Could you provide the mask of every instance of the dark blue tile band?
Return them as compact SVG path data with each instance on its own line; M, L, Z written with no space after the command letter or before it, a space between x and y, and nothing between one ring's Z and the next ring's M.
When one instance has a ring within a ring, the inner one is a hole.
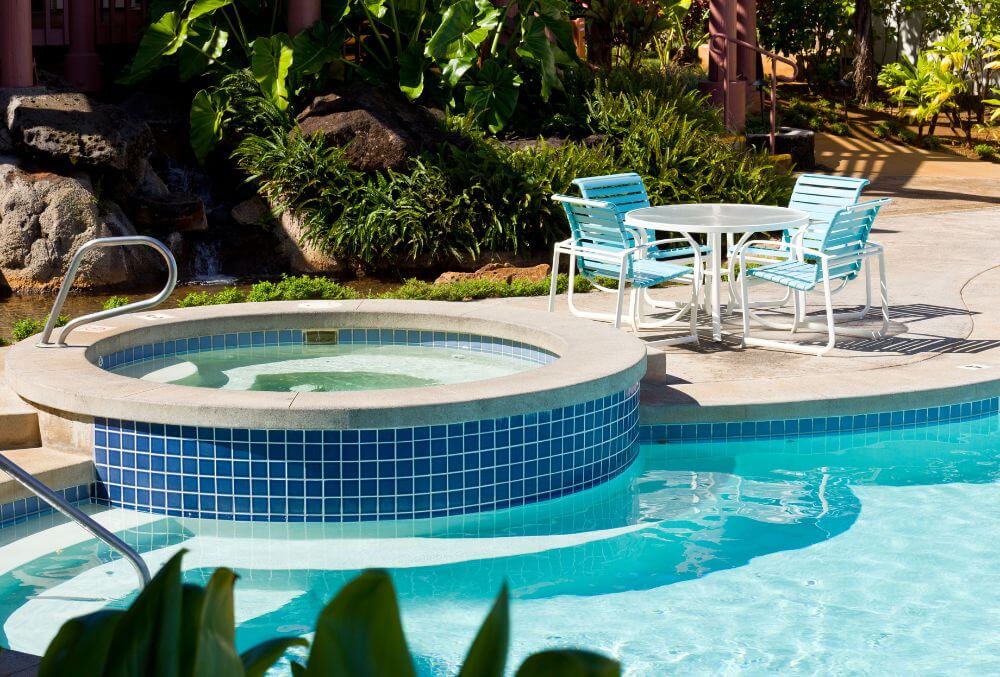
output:
M34 495L26 498L17 500L0 505L0 528L15 524L35 516L48 513L54 511L49 505ZM54 491L70 502L75 502L87 500L92 496L92 485L87 484Z
M426 518L508 508L575 493L609 480L629 466L638 454L638 387L590 401L534 413L441 425L378 429L328 430L198 428L106 419L95 420L95 460L98 477L98 500L126 508L187 517L271 521L353 521Z

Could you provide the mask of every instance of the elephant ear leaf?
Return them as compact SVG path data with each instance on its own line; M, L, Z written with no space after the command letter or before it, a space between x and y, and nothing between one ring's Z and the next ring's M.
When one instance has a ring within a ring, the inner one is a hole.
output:
M457 677L503 677L509 641L509 612L507 584L504 584L490 612L476 636Z
M388 574L378 570L368 570L345 585L338 594L320 613L305 673L306 677L327 677L331 675L391 675L395 677L415 677L415 671L404 636L394 589Z
M596 653L579 650L550 650L534 654L528 657L516 672L515 677L548 677L552 675L559 675L563 677L621 677L621 668L618 662Z
M324 66L340 57L344 41L344 30L339 26L333 27L323 22L317 22L309 29L296 35L293 40L293 68L296 76L311 75L319 72Z
M286 34L280 33L269 37L259 37L252 43L251 66L251 71L254 77L260 85L262 90L280 110L285 110L288 105L288 99L287 78L293 62L293 49L291 41Z
M522 40L516 51L520 56L532 59L538 63L541 71L542 79L542 85L541 94L543 101L547 101L553 89L562 89L562 84L557 72L555 62L555 52L547 34L545 24L535 16L528 15L522 22Z
M116 628L124 612L119 610L102 610L80 617L71 619L64 623L46 650L38 669L38 677L61 677L68 674L103 674L109 647Z
M225 114L228 108L228 102L217 92L209 92L205 90L198 91L192 101L190 115L190 142L194 153L199 162L203 163L208 154L222 139L222 127Z
M134 84L146 78L160 67L164 58L177 52L187 39L189 21L179 16L177 12L167 12L149 26L143 36L127 73L118 80L123 84Z
M457 0L444 11L439 25L437 29L426 43L425 53L429 58L439 59L445 57L451 50L452 44L473 30L478 11L475 0Z
M221 57L228 43L229 35L227 31L209 25L207 26L189 27L188 41L196 41L199 46L198 51L190 49L181 51L178 55L179 76L182 81L186 81L203 73L217 60ZM208 35L203 40L201 35Z
M399 87L409 100L415 100L422 94L424 86L424 72L426 64L426 58L419 44L414 43L400 53L398 59L400 68L399 77Z
M465 99L466 108L474 112L481 123L485 123L489 130L495 133L500 131L511 117L517 105L518 89L523 81L510 64L500 65L496 60L486 61L477 75L477 83L466 86Z

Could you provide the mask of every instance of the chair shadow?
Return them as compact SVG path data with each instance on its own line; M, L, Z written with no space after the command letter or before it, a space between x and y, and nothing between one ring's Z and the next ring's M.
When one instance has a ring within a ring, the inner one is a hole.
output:
M874 353L892 353L906 355L915 355L932 353L941 354L976 354L1000 348L1000 339L967 339L943 337L931 337L923 338L899 336L891 336L877 339L866 338L838 341L837 349L859 352Z

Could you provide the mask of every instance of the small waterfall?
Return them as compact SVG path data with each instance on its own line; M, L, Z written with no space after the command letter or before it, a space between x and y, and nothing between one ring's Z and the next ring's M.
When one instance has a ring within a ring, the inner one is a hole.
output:
M219 262L219 251L221 243L217 241L213 242L202 241L194 243L192 266L193 277L190 281L197 284L230 284L236 281L235 277L222 274Z

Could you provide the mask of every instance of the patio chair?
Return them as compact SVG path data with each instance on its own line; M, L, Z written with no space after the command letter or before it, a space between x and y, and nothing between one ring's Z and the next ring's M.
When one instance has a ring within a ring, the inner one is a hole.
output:
M806 212L810 219L806 229L828 225L836 212L841 208L859 203L863 189L870 183L869 179L819 174L802 174L797 178L788 207ZM732 299L737 300L735 268L736 253L742 243L738 243L730 236L728 244L730 294ZM774 252L761 248L749 248L747 252L747 260L756 263L773 262ZM866 263L866 302L858 317L863 317L871 307L871 281L870 270ZM787 304L791 293L790 289L782 299L755 302L755 307L778 307ZM866 246L866 256L875 256L880 245L869 241ZM783 242L790 242L797 232L785 231L782 235ZM807 233L805 242L807 247L816 244Z
M619 220L623 221L628 211L651 206L643 180L636 172L578 178L571 182L580 190L583 199L604 201L613 205ZM651 244L646 258L677 263L693 263L696 250L701 257L707 256L711 250L707 245L699 244L690 238L682 238L662 239L655 230L639 230L638 234ZM685 305L670 301L655 301L646 289L643 293L645 303L655 308L669 310L683 310ZM691 269L692 277L697 269L701 278L698 282L699 289L704 282L704 267L700 265ZM654 245L653 241L661 244Z
M871 256L877 257L879 266L882 325L879 331L841 330L848 334L862 334L878 339L887 332L889 325L887 288L883 251L880 247L871 255L866 253L868 238L877 214L891 200L879 199L844 207L836 211L826 226L812 224L800 230L790 241L753 240L745 243L738 251L740 268L741 304L743 311L743 345L781 348L792 351L823 355L834 347L836 339L835 320L858 319L858 312L834 313L831 296L856 278ZM776 284L789 290L794 301L794 315L790 326L782 326L758 316L749 300L749 279ZM825 329L828 334L828 342L820 348L790 342L752 337L750 333L751 318L773 329L789 329L793 334L801 329ZM805 294L820 287L824 290L826 324L811 323L805 320ZM771 263L747 269L748 253L759 250L771 251Z
M626 287L632 287L627 321L634 330L663 328L678 321L686 312L689 316L689 333L679 338L668 339L658 343L669 344L697 342L697 296L700 290L700 276L692 276L692 268L678 263L647 258L650 248L664 242L671 243L675 241L647 241L625 225L611 202L589 200L563 195L553 195L552 199L562 204L571 228L571 237L554 245L548 312L554 312L559 263L561 254L569 255L568 303L572 313L580 317L612 322L617 329L621 325ZM642 322L644 294L637 293L664 282L690 280L692 289L691 300L665 320ZM577 272L602 291L617 294L614 314L580 310L574 303L574 283ZM692 247L695 270L700 269L701 255L696 243L689 238ZM602 284L602 278L617 279L617 290Z

